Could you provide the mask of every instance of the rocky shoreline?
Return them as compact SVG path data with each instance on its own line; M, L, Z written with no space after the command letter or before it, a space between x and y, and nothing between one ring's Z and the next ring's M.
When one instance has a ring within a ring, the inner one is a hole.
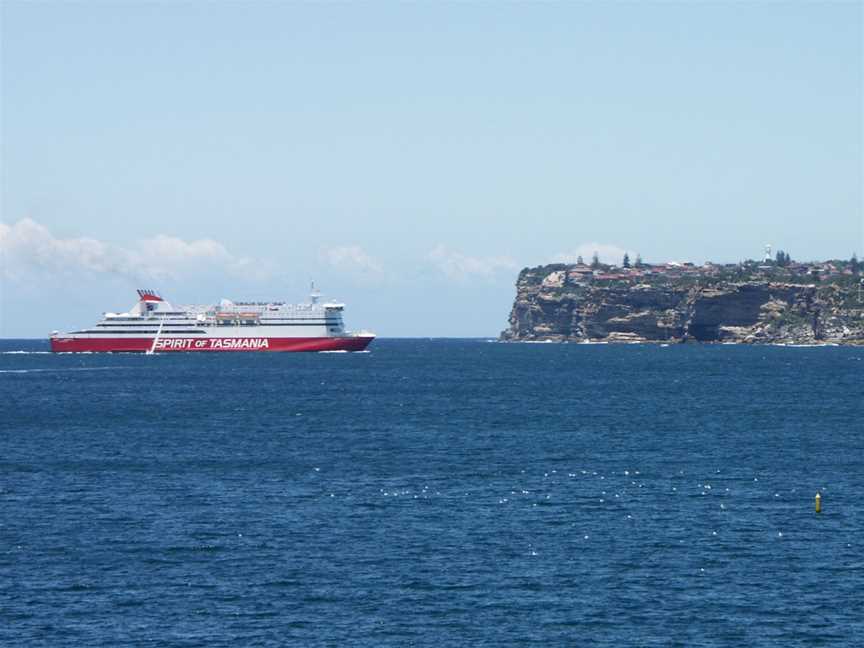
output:
M804 283L807 278L772 277L768 272L743 280L732 280L706 272L693 272L680 276L656 278L638 274L621 274L612 279L598 279L598 274L574 265L554 264L521 270L516 284L517 292L509 320L510 326L499 336L502 341L549 342L666 343L689 342L794 345L864 345L864 306L857 281Z

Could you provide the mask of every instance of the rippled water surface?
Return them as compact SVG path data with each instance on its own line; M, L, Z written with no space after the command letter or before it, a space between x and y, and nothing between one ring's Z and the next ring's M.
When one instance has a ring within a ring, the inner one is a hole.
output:
M43 342L0 341L0 645L324 646L447 645L743 646L854 645L864 633L864 349L691 346L502 345L481 341L379 340L363 354L63 355L9 352L46 350ZM813 513L816 490L823 492L823 514Z

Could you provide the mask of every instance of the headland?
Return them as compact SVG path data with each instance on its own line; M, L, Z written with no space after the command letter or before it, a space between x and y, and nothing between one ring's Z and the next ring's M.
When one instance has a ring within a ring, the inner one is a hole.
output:
M801 263L779 256L777 261L747 261L735 264L689 263L605 265L600 263L552 264L523 269L517 278L515 299L509 319L510 326L499 336L502 341L600 342L696 342L801 345L843 344L864 346L864 275L857 259Z

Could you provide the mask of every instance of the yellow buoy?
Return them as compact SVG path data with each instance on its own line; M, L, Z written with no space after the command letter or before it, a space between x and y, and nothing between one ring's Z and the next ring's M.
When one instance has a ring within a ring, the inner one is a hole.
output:
M818 493L815 496L815 512L817 513L821 513L821 497L820 493L816 492Z

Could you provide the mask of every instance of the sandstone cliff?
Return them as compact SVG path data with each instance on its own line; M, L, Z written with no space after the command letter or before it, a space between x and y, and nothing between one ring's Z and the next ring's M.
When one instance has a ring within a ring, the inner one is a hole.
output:
M509 321L511 326L500 335L502 340L513 341L724 342L793 344L864 344L864 307L855 283L787 283L758 278L741 281L732 281L696 271L682 276L647 278L640 273L612 275L590 272L583 267L555 264L522 270L517 281L517 293Z

